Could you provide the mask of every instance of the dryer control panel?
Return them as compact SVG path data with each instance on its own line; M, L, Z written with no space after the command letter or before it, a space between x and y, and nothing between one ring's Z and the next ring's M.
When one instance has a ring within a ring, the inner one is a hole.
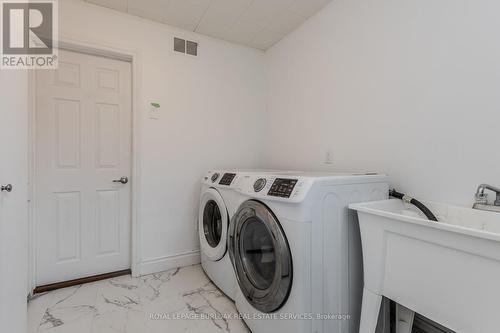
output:
M301 202L306 196L314 180L298 175L287 175L286 173L276 174L272 172L265 173L265 172L256 173L246 172L247 173L242 172L237 174L238 181L235 180L237 190L252 198L263 200L267 200L287 202Z
M271 186L271 187L268 192L268 195L271 196L286 198L290 197L296 184L298 180L296 179L276 178Z

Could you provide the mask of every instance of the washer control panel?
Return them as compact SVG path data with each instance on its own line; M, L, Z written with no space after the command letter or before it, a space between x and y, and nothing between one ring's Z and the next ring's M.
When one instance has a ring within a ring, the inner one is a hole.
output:
M228 186L231 185L231 184L234 179L236 175L236 173L224 173L224 174L221 179L219 183L219 185L224 185Z
M268 192L268 195L271 196L286 198L290 197L296 184L298 180L296 179L276 178L271 186L271 187Z

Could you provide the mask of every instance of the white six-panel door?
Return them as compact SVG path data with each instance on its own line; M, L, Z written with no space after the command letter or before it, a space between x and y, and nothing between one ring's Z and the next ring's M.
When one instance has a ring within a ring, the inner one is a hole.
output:
M35 203L34 218L37 254L36 259L36 281L38 285L62 281L130 268L131 263L130 244L130 181L125 184L112 181L131 176L131 65L127 62L61 50L59 54L59 68L55 70L36 71L35 149Z

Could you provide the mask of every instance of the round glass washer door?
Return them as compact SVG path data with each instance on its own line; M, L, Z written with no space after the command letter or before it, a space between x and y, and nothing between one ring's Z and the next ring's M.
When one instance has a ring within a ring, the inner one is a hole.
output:
M227 248L228 215L226 206L221 196L218 191L212 188L208 188L202 195L201 198L199 216L199 231L201 251L210 259L214 261L220 260L226 252Z
M242 204L231 221L229 229L229 252L236 274L239 286L246 299L253 307L262 312L269 313L277 310L283 306L288 298L292 285L292 277L293 273L291 252L285 235L277 219L267 206L258 201L250 200Z

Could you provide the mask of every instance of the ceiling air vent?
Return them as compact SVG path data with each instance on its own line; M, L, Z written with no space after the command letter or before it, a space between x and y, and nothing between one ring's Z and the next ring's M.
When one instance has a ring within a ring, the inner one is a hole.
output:
M180 38L174 37L174 51L181 53L187 54L193 56L197 56L198 48L198 44L197 42L185 40Z

